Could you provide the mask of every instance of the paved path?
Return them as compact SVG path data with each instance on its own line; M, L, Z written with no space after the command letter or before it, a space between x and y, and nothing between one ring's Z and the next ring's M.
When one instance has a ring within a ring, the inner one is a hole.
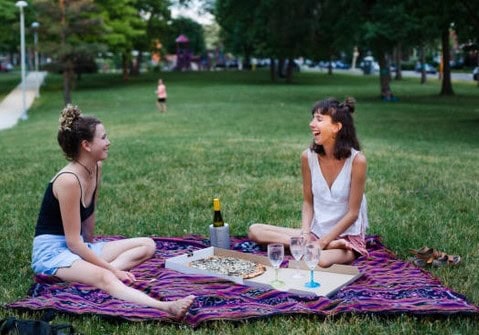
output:
M0 104L0 131L15 126L20 119L22 119L23 111L23 107L22 86L21 82L16 88L3 99ZM26 77L25 88L25 102L27 111L33 103L46 76L47 72L29 72Z

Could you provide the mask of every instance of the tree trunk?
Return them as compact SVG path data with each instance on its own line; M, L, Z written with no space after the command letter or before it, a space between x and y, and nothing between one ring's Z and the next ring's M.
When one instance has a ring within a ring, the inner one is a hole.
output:
M143 52L141 51L139 51L137 57L136 56L136 61L133 65L131 69L131 74L137 76L140 74L141 65L143 57Z
M283 58L279 58L278 62L278 66L277 71L278 69L278 74L279 78L284 78L285 76L284 71L285 59Z
M128 81L129 79L129 56L127 52L125 51L126 52L122 52L122 69L123 79L124 81Z
M395 99L390 87L391 78L390 73L389 65L389 61L387 58L385 52L381 51L378 56L378 61L380 68L380 73L379 77L380 83L381 98L385 101L394 101Z
M426 70L425 65L425 52L424 47L422 44L419 51L420 52L420 56L421 74L420 84L425 84L427 80Z
M63 89L64 101L65 105L71 103L72 99L71 98L71 94L73 83L74 75L73 62L70 60L66 60L64 61L63 74Z
M271 58L270 61L270 73L271 81L275 82L276 80L276 63L274 58Z
M394 54L394 59L396 67L395 74L395 80L402 80L402 70L401 66L402 54L402 48L401 44L398 44L395 49Z
M286 72L286 82L290 84L291 82L292 84L293 72L294 59L290 58L288 61Z
M333 65L332 67L333 59L333 55L330 55L329 59L328 68L328 75L332 75L333 73Z
M450 96L455 94L452 87L451 78L450 66L449 62L450 58L449 37L449 29L447 28L443 30L441 35L442 45L442 63L443 67L442 80L442 85L440 95L443 96Z

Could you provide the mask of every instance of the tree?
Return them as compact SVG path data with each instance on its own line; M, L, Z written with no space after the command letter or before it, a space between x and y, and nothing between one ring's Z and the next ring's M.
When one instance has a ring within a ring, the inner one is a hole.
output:
M165 0L136 0L135 7L139 15L145 22L145 33L134 40L134 46L135 50L138 50L138 54L136 64L132 69L132 74L139 74L139 67L142 62L143 51L159 52L161 51L160 44L167 35L168 28L168 22L171 18L171 14L169 8L169 1Z
M20 28L19 19L20 13L19 8L15 6L15 1L7 0L0 0L0 19L3 29L0 29L0 49L1 53L8 53L12 61L15 55L20 55ZM28 6L23 9L25 20L25 36L27 49L30 41L33 43L32 35L29 34L29 28L32 22L35 21L34 16L35 14L32 6Z
M256 16L256 11L257 1L247 0L240 1L230 0L217 1L214 10L215 17L221 28L220 35L227 50L237 55L243 55L246 65L249 69L250 59L254 52L261 49L260 43L261 43L257 30L257 25L263 24Z
M345 17L351 20L351 24L357 26L359 31L359 38L358 43L365 46L374 53L377 58L380 69L379 77L380 87L380 95L383 100L390 101L395 99L391 87L390 60L391 55L395 47L400 43L408 40L413 33L415 28L415 19L410 13L408 6L412 1L376 0L371 0L367 1L357 0L349 3Z
M112 51L121 53L122 59L122 71L124 80L128 80L131 60L131 53L133 49L135 41L145 35L145 23L138 11L134 6L137 3L133 0L97 0L96 2L101 10L101 15L104 23L105 32L102 36L102 41L107 44Z
M250 53L268 55L271 59L271 74L273 81L275 77L275 59L279 60L278 71L283 74L283 64L286 64L286 72L285 76L288 83L292 82L294 58L304 55L313 42L314 31L318 21L318 2L313 0L296 1L292 0L265 0L261 1L245 0L240 2L232 0L217 0L215 16L224 32L225 45L233 47L233 51L243 49L243 56L248 57Z
M85 57L94 55L101 47L97 41L97 36L101 34L103 30L102 20L99 15L98 9L95 5L92 0L80 0L72 1L60 0L56 1L46 0L37 0L34 4L37 15L38 14L40 25L40 32L43 37L42 49L52 57L58 64L63 75L63 92L65 105L71 102L71 92L74 84L75 72L75 62L80 57Z
M0 29L0 50L5 51L16 51L17 47L19 44L19 26L19 10L12 1L6 0L0 0L0 21L4 27L10 26L11 27L16 27L14 35L10 29Z

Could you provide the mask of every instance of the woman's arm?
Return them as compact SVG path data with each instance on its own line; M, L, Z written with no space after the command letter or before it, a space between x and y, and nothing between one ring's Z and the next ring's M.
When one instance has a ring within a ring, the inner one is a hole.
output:
M365 156L360 153L358 153L354 159L352 166L351 185L349 194L348 211L338 222L328 234L320 238L320 243L323 248L327 246L328 244L339 236L351 226L356 221L358 217L365 188L367 169L367 162Z
M303 184L303 194L302 217L302 229L303 233L308 234L311 232L311 228L313 216L313 200L312 189L311 172L309 167L308 158L308 154L307 149L301 154L301 165Z
M88 248L81 238L80 232L81 230L80 205L81 197L81 191L79 183L76 177L71 174L62 174L55 180L53 187L53 191L59 202L61 214L65 235L67 245L71 252L76 254L86 261L109 270L113 272L119 279L127 279L123 272L115 268L109 263L102 259L96 256L94 252Z

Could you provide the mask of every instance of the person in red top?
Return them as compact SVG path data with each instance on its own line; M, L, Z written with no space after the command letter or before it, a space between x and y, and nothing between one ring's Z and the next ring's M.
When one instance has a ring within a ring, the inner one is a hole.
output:
M163 113L167 111L166 100L167 100L167 96L166 87L162 79L159 79L158 84L157 91L156 89L157 99L157 107L159 111Z

